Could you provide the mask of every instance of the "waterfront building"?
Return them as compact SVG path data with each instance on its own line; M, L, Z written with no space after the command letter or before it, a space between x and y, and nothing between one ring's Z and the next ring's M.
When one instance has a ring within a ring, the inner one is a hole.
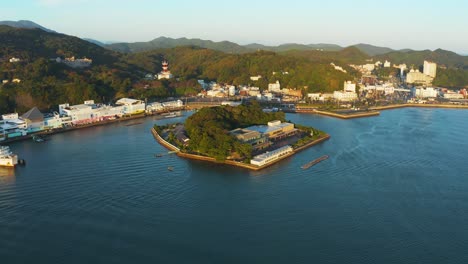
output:
M432 87L413 87L412 90L413 96L417 98L435 98L437 97L439 93L438 90Z
M155 102L147 104L146 109L147 112L152 113L150 112L155 112L164 110L164 107L162 103L158 102Z
M357 93L353 92L338 91L334 91L333 96L334 99L338 101L352 101L357 99Z
M259 166L263 166L271 163L277 160L286 155L292 154L294 149L290 146L288 145L277 149L270 152L267 152L256 156L249 162L253 165Z
M173 78L173 76L169 70L169 65L167 61L163 61L162 64L162 70L157 76L158 80L165 79L169 79Z
M171 101L163 102L162 104L165 109L179 108L184 106L184 104L181 100L177 100L175 101Z
M124 105L123 101L115 107L99 104L95 104L93 100L88 100L82 104L70 106L68 103L59 105L59 112L61 120L63 125L75 125L86 124L112 119L123 116L125 114L132 114L133 106L130 102L129 105ZM137 105L139 110L141 108ZM143 111L144 113L144 106Z
M33 107L33 108L21 116L21 119L25 121L26 123L28 133L31 133L40 131L44 129L44 117L43 113L41 113L37 107Z
M424 74L433 78L437 77L436 76L437 70L437 64L434 62L428 61L424 61L424 69L423 67Z
M443 93L443 98L446 99L452 100L453 99L464 99L464 95L462 93L458 93L453 91L445 91L447 92Z
M63 126L62 117L61 119L60 115L57 112L46 114L44 116L44 129L53 129L62 128Z
M268 91L273 92L280 92L281 90L281 86L279 81L274 82L276 83L272 83L268 84Z
M333 98L338 101L352 101L357 99L356 86L356 84L351 82L352 81L346 81L345 83L344 81L344 86L343 91L335 91L333 94Z
M27 125L25 121L19 118L18 114L16 113L10 113L12 114L8 114L2 115L2 120L0 120L0 130L3 135L4 138L10 138L20 136L25 136L27 133Z
M126 114L137 114L144 113L146 108L145 103L141 100L134 99L128 98L121 98L123 99L119 99L116 103L115 102L116 106L122 106L123 108L123 113Z

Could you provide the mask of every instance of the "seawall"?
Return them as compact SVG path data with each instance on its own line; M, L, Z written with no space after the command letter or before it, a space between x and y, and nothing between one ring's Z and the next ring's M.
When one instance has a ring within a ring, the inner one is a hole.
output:
M258 166L230 160L222 161L217 161L215 158L181 152L179 148L176 147L162 138L153 127L151 132L156 140L162 145L171 151L176 151L176 155L180 157L194 160L203 161L209 162L217 164L221 164L239 167L255 171L261 170L271 166L279 162L280 161L292 156L297 153L306 149L310 147L325 141L331 137L328 134L323 137L313 141L299 148L294 150L290 153L281 157L273 162L262 166Z

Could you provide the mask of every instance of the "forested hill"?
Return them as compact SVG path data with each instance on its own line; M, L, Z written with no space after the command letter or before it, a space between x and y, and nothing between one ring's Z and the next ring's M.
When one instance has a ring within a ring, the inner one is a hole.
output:
M192 93L201 90L196 80L201 79L232 84L251 84L266 90L269 82L281 81L281 86L302 89L307 86L307 91L330 91L341 89L344 81L353 78L347 74L335 70L327 63L316 63L303 58L269 52L257 52L241 54L232 54L196 47L182 47L156 50L140 53L124 54L106 49L78 38L61 34L49 33L39 29L24 29L0 26L0 79L9 82L0 85L0 113L16 110L21 113L36 105L42 110L55 109L59 103L67 102L74 104L90 99L107 103L124 96L130 96L142 99L182 95L189 89ZM148 73L157 74L161 69L161 62L164 58L169 60L172 73L177 77L169 81L144 82L143 78ZM93 60L92 66L84 69L74 69L51 60L59 56L64 57L74 56L78 58L86 57ZM249 78L255 75L262 75L263 79L254 83ZM15 63L8 62L11 57L21 58L21 62ZM13 83L12 79L20 79L21 83Z
M78 58L85 57L93 58L93 63L96 65L109 64L117 62L120 55L117 53L88 42L79 38L62 34L47 32L37 28L30 29L20 28L15 28L8 26L0 25L0 59L6 56L15 57L19 57L28 60L35 60L39 58L55 58L59 56L64 57L69 57L74 56Z

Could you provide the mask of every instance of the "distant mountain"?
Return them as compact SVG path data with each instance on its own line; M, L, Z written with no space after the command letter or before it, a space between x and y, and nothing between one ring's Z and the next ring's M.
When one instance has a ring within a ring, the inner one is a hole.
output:
M57 32L50 29L44 27L34 22L27 20L21 20L17 21L0 21L0 25L4 25L17 28L23 28L32 29L37 28L45 31L51 33L57 33Z
M83 40L77 37L70 36L63 34L47 32L38 28L29 29L25 28L16 28L4 25L0 25L0 58L7 57L17 57L31 61L41 58L54 58L58 56L74 56L78 58L85 57L93 59L93 65L113 63L117 61L119 54Z
M124 43L116 43L104 46L107 48L116 51L127 53L147 51L163 48L171 48L183 46L194 46L220 51L227 53L245 53L253 51L236 43L227 41L217 42L212 41L208 40L180 38L176 39L164 37L160 37L148 42Z
M278 52L282 52L292 50L313 50L334 51L338 51L344 49L341 46L333 44L306 44L308 45L302 44L290 43L277 46L268 46L260 44L255 43L253 44L244 45L244 47L254 50L264 50Z
M100 41L94 39L86 38L81 38L84 40L97 45L103 47L106 45L106 44Z
M351 46L338 51L332 51L324 52L326 51L308 50L292 50L281 53L281 54L286 55L304 58L308 59L310 61L320 63L327 63L327 64L332 62L340 64L361 64L366 62L371 57L369 56L357 48L358 47Z
M390 48L384 47L375 46L367 44L360 43L360 44L353 45L352 47L355 47L364 53L370 56L380 55L385 54L391 52L395 51L394 50Z
M463 68L468 69L468 56L463 56L453 52L440 49L433 51L430 50L416 51L411 50L402 52L403 51L395 51L385 54L374 57L378 60L388 60L392 62L397 64L404 63L417 67L423 64L424 60L430 60L435 62L440 65L444 65L450 68Z

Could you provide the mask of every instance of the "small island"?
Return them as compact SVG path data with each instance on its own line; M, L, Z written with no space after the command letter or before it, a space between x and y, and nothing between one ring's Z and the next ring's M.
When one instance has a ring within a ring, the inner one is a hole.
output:
M181 157L237 166L253 170L259 170L267 167L304 149L329 139L329 135L324 132L314 128L286 122L284 112L264 112L259 104L255 101L237 106L219 106L201 109L188 118L184 124L180 123L161 126L155 125L152 132L158 142Z

